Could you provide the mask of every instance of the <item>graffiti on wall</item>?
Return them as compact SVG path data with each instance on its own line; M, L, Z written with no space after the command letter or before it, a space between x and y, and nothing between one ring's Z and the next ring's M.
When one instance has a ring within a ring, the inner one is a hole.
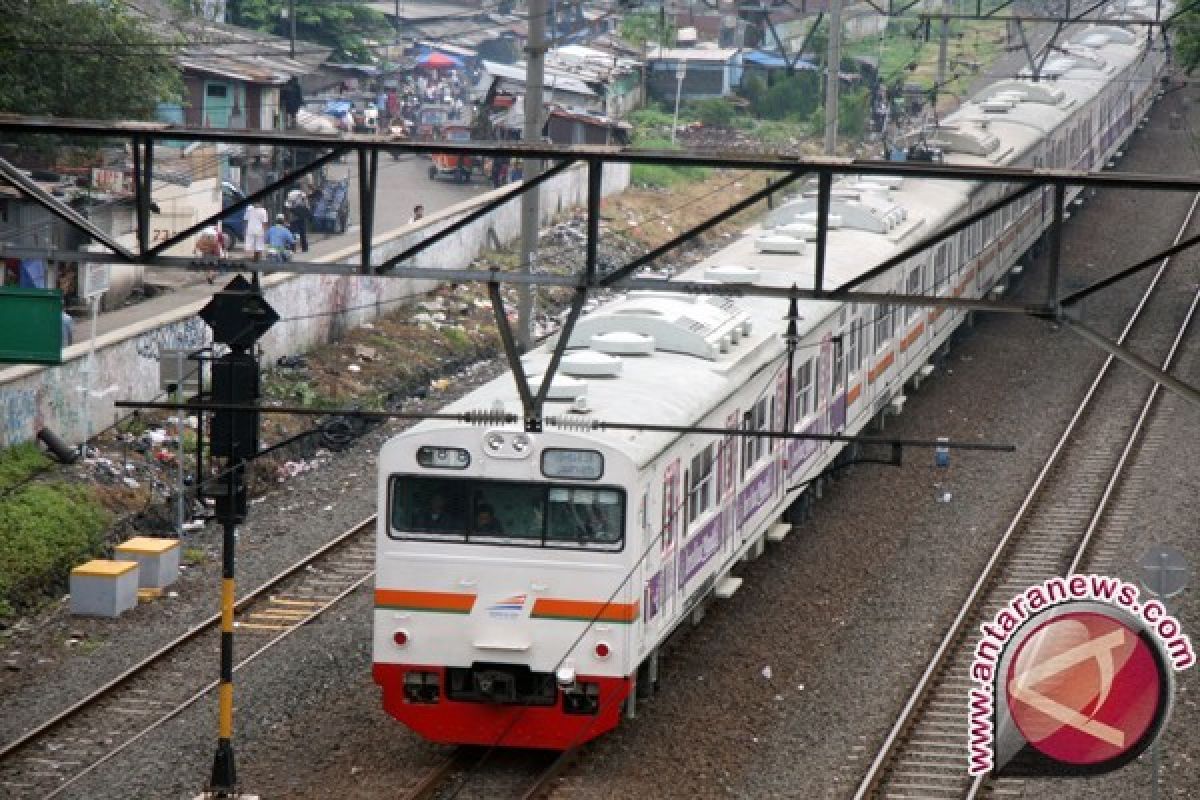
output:
M163 327L145 332L138 337L135 345L137 354L142 358L157 361L161 351L169 349L176 350L195 350L204 347L208 342L209 329L206 323L196 315Z

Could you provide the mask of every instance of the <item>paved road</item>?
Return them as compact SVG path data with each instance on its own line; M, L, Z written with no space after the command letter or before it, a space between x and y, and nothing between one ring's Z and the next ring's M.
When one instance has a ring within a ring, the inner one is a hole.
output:
M428 177L430 159L406 156L399 162L385 155L379 162L375 231L377 235L407 224L415 204L423 204L428 214L489 190L492 186L480 182L464 185L442 180L430 181ZM168 290L163 294L137 304L101 314L97 321L97 335L119 329L212 294L224 281L211 286L205 282L203 273L151 268L146 270L146 281ZM310 236L310 251L305 258L312 259L358 244L360 214L358 210L356 158L348 157L345 164L334 164L327 169L330 178L350 177L351 223L344 234L317 234ZM76 318L75 342L87 341L91 323L85 318ZM240 246L234 253L241 256Z
M375 228L376 234L407 224L416 204L423 204L427 214L457 203L491 188L490 184L485 184L478 181L465 185L441 179L432 182L427 176L432 161L426 158L405 155L403 160L397 161L386 155L382 155L379 162ZM352 157L347 157L345 165L332 165L327 171L330 178L350 177L351 226L343 237L319 235L320 243L311 251L318 256L357 242L358 225L360 221L357 192L357 161Z

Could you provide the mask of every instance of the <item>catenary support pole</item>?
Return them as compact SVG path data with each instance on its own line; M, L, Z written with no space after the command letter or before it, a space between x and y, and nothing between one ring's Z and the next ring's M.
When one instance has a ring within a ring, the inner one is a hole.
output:
M540 142L543 112L544 61L546 50L546 0L529 0L528 7L529 38L527 47L523 139L530 143ZM540 189L522 194L520 268L523 273L532 273L536 259L540 213ZM518 288L517 317L517 341L521 352L529 351L532 343L533 286L523 285ZM542 170L542 160L525 158L523 168L523 181L537 176Z
M841 22L842 0L830 0L829 6L830 22L826 85L824 155L834 155L836 151L838 121L839 85L839 78L841 51Z

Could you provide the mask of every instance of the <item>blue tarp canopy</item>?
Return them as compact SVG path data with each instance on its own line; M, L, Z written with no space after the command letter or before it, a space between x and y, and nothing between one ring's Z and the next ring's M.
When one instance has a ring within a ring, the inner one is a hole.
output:
M743 62L744 66L767 68L787 68L787 60L776 53L759 50L754 50L743 54ZM794 65L796 69L805 70L813 70L817 69L816 65L799 58Z
M353 102L345 100L331 100L327 101L322 113L339 117L351 111L353 107Z

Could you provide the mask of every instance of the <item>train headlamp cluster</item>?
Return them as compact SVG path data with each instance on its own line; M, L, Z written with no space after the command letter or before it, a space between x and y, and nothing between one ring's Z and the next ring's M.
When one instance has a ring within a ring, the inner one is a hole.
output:
M466 469L470 464L470 453L463 448L449 447L421 446L417 451L417 463L422 467L440 469Z
M523 459L529 457L533 449L533 442L530 436L522 432L513 432L491 431L483 436L484 453L492 457L504 459Z

